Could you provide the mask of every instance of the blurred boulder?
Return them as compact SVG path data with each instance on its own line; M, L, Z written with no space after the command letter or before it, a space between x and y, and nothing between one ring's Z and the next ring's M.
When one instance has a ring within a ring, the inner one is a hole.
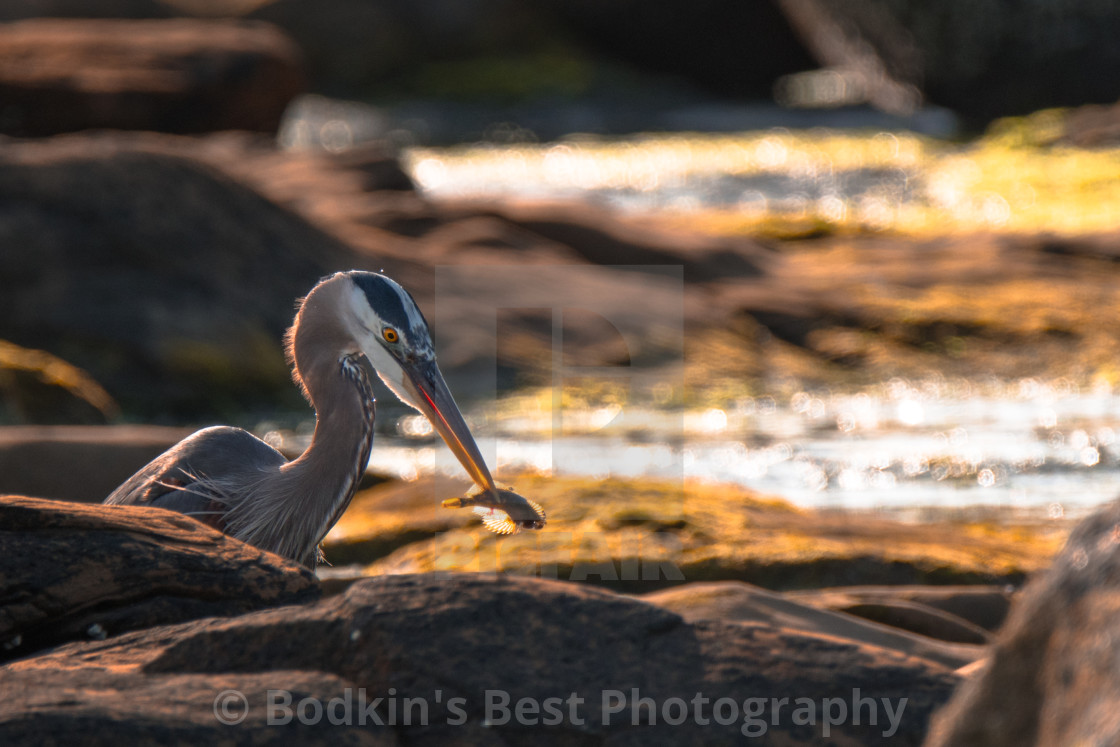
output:
M0 336L27 347L46 347L89 372L132 414L197 419L282 401L298 406L299 398L283 359L281 339L292 318L294 303L323 275L359 264L350 248L196 158L198 142L166 136L105 135L97 137L74 136L10 145L0 151ZM234 151L249 161L252 149Z
M0 603L0 661L66 641L100 638L130 630L210 616L233 615L260 608L307 601L319 595L315 576L302 566L233 539L178 513L147 507L91 506L15 496L0 497L0 577L5 591Z
M96 128L130 129L190 133L232 129L275 132L288 102L304 88L299 51L277 28L258 22L189 20L90 20L36 19L0 25L0 132L11 135L36 136Z
M1113 503L1079 524L1053 565L1029 584L1014 606L989 655L989 663L958 689L949 705L937 717L927 747L991 747L1033 745L1117 744L1120 740L1120 667L1120 639L1116 634L1116 622L1120 609L1120 503Z

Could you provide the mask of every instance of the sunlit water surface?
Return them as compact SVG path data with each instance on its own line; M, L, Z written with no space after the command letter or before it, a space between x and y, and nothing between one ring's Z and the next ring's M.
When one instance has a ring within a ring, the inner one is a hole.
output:
M784 402L770 397L743 399L725 407L695 410L615 406L567 412L517 412L469 418L484 453L499 477L525 472L574 476L700 480L736 484L808 507L847 509L876 509L914 519L944 515L944 510L978 506L998 509L997 514L1064 518L1080 515L1120 494L1120 395L1104 384L1084 391L1064 381L1049 384L1029 379L1005 384L913 383L896 380L862 394L797 393ZM396 420L396 435L379 435L368 467L374 472L408 480L437 472L462 477L462 470L420 416L404 415ZM288 445L303 446L307 437L294 436Z

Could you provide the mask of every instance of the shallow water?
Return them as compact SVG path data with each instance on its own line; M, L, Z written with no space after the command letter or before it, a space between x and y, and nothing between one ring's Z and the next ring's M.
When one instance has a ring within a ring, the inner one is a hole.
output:
M1120 220L1115 177L1120 161L1120 149L1023 148L1013 135L991 135L968 144L936 140L902 130L776 129L717 135L682 133L610 139L577 139L530 145L406 149L402 159L417 185L432 199L523 200L578 200L597 203L628 214L671 219L671 223L720 232L751 233L771 223L925 234L979 230L1078 233L1113 230Z
M905 204L928 204L932 201L925 184L928 143L912 135L883 131L855 135L823 130L798 134L779 129L726 136L642 136L616 141L569 141L538 145L504 147L482 146L446 149L412 149L405 153L404 164L419 187L432 199L483 199L578 200L595 202L617 210L637 213L667 209L681 211L724 209L776 216L820 214L825 218L839 219L844 211L896 211Z
M556 423L549 412L470 417L481 448L498 479L524 471L594 477L641 477L734 483L808 507L846 509L877 509L907 518L943 516L946 509L984 507L1001 516L1074 517L1120 494L1120 394L1103 385L1084 391L1065 381L1045 383L1029 379L1010 383L925 382L917 384L896 380L860 394L797 393L784 402L768 397L745 399L724 407L696 411L617 407L565 412ZM462 478L462 470L417 415L405 415L398 420L398 436L379 436L368 467L375 472L409 480L437 472Z

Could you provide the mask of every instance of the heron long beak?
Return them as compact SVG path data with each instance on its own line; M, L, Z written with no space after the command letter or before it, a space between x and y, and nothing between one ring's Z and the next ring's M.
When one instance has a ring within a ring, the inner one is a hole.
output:
M453 398L435 361L429 361L403 367L406 374L405 385L412 389L417 403L422 411L476 484L484 490L497 490L494 481L480 453L477 445L460 411Z

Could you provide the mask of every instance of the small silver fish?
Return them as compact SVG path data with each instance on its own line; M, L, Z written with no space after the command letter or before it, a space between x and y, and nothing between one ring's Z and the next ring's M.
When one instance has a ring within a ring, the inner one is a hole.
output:
M539 504L516 493L512 489L500 488L485 490L475 486L464 496L443 500L442 505L446 508L460 508L469 507L479 516L487 529L498 534L514 534L523 529L539 530L546 525L546 513Z

